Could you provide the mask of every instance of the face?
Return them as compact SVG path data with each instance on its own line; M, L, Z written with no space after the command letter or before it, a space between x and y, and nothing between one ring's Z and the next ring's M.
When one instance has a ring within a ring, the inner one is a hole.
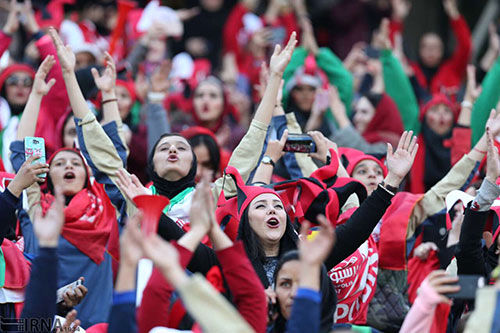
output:
M193 100L194 109L198 118L203 122L212 122L217 120L222 114L224 105L223 94L219 86L212 83L206 82L202 83L196 88Z
M54 188L58 187L62 188L63 194L66 196L73 196L83 189L86 179L86 174L85 167L81 158L76 153L67 151L60 151L54 158L51 163L49 172Z
M256 197L249 205L248 215L250 226L258 237L261 243L268 246L273 246L279 243L285 232L286 228L286 213L283 205L280 199L276 195L269 193L265 193Z
M354 116L353 121L355 127L359 133L364 133L364 132L373 118L375 114L375 109L369 100L365 97L361 97L357 103L356 103Z
M128 91L124 86L120 85L116 85L116 90L118 107L121 119L124 120L129 115L131 107L132 107L132 100L130 95Z
M26 105L31 89L33 82L33 80L29 74L25 72L19 71L18 72L14 72L6 79L5 83L6 100L7 98L8 102L14 105Z
M210 156L208 148L203 144L201 144L193 148L193 150L196 156L197 162L197 169L195 181L199 182L204 174L209 173L213 178L215 174L216 170L213 170L211 166Z
M379 183L383 181L384 177L382 168L374 161L370 160L364 160L358 163L354 169L352 176L354 179L358 180L364 184L367 189L369 195L376 189Z
M79 52L75 54L75 70L92 66L96 64L96 60L94 56L89 52Z
M165 39L162 36L156 35L151 38L149 45L148 51L146 55L146 60L149 62L158 63L164 60L167 48Z
M316 88L312 86L304 85L298 85L293 88L291 92L291 96L298 108L304 111L311 111L316 95Z
M430 67L437 67L440 63L442 59L444 50L443 45L441 39L437 34L433 33L427 33L421 38L419 52L421 60L425 66Z
M182 178L188 174L191 167L192 161L193 159L191 147L185 138L178 136L171 136L162 138L156 147L153 159L154 169L159 176L169 181L176 181Z
M299 283L300 269L300 262L297 260L292 260L285 263L281 268L277 276L275 290L276 294L279 304L281 313L285 319L289 319L291 313L292 307Z
M75 123L73 120L73 117L69 117L65 124L63 131L63 146L66 148L72 148L74 145L75 140L77 136L76 128Z
M430 129L439 135L444 135L450 130L453 125L453 112L447 106L443 104L439 104L432 107L428 110L425 116L426 122Z

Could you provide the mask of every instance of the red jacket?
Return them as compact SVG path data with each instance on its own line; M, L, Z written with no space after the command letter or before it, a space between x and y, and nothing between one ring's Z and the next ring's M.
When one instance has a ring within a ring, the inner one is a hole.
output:
M0 31L0 58L3 54L8 48L12 39L11 37L6 34L2 31Z
M440 93L446 93L447 95L454 96L457 92L464 77L467 64L469 60L472 48L471 34L468 26L464 18L461 15L458 19L450 21L457 43L457 45L451 57L440 65L438 70L430 82L428 82L419 64L415 62L411 63L412 69L414 70L415 76L420 85L428 90L433 94Z

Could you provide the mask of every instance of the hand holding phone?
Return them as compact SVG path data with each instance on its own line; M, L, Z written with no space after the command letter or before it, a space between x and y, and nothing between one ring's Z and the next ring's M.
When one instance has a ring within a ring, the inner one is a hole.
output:
M35 137L27 137L24 139L25 155L25 161L29 160L33 156L40 156L40 157L32 161L32 164L40 163L45 164L46 162L45 147L45 143L43 138ZM47 173L43 173L37 176L41 178L46 178Z
M66 292L70 291L74 292L77 287L84 284L82 279L79 279L62 287L57 290L57 296L56 303L60 303L64 301L64 297L63 296Z
M283 151L287 152L302 153L312 153L316 152L316 146L314 141L310 135L304 134L289 134L284 147Z

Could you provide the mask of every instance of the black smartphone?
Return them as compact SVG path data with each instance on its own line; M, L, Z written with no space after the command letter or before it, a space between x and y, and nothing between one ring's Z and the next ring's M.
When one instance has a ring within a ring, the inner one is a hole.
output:
M460 290L458 292L446 294L446 296L450 298L461 299L466 299L470 300L475 298L477 289L485 286L485 277L478 275L458 275L459 279L457 284L460 286Z
M316 146L314 141L309 135L305 134L289 134L283 150L283 151L287 152L302 153L309 153L316 152Z
M366 47L364 51L365 51L366 56L372 59L379 59L380 55L380 51L378 49L374 48L370 45Z

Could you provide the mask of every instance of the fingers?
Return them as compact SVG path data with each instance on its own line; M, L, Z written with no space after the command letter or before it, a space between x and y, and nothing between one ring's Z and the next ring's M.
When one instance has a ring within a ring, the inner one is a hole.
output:
M334 228L330 221L323 215L321 214L317 216L317 219L320 225L321 229L321 233L323 233L329 237L327 238L331 238L334 237Z
M278 56L280 54L281 50L281 46L278 44L276 44L275 47L273 54L273 56Z
M393 148L391 144L389 143L387 143L387 159L391 158L393 155Z
M39 74L40 79L45 80L46 77L49 72L55 63L55 60L53 55L48 55L43 61L40 65L39 70L38 68L37 74Z
M406 141L406 136L407 138L408 132L406 131L404 131L398 143L398 145L396 149L397 150L402 149L403 146L405 141Z
M407 150L408 150L409 147L412 139L413 137L413 131L409 131L406 136L404 144L402 148L402 149Z
M284 147L286 142L288 138L288 134L289 134L288 130L285 130L283 133L279 142L280 144L280 146Z
M284 50L284 51L291 52L292 52L296 45L297 41L296 37L296 33L294 30L291 35L289 40Z
M302 224L301 226L300 233L300 240L302 241L306 241L307 239L307 237L311 224L309 221L305 220Z
M59 52L61 48L65 47L64 46L62 41L55 28L53 27L49 27L49 32L48 30L49 35L51 38L58 51Z
M92 69L91 67L91 73L93 77L95 82L97 82L97 81L100 77L99 73L97 69L93 67Z
M56 82L56 80L57 79L53 78L47 83L47 90L49 90L53 87Z
M52 210L53 208L58 210L62 213L64 208L65 200L65 198L61 187L57 186L54 189L55 196L55 200L51 208Z
M143 185L135 174L131 174L130 177L131 183L136 186L141 188L144 187Z

